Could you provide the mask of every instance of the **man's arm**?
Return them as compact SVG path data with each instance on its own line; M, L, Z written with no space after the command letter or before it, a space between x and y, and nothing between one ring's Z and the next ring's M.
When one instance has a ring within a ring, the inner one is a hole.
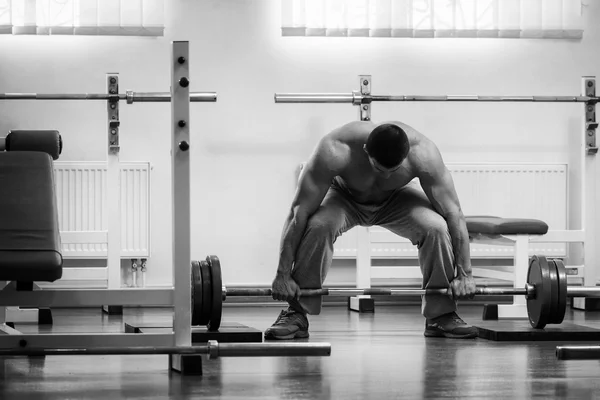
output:
M468 276L471 277L472 273L470 255L470 245L468 232L465 219L454 185L452 177L445 165L438 149L431 143L432 147L426 151L427 155L423 158L424 166L419 173L419 178L424 191L437 212L446 220L453 245L455 262L457 270L457 278Z
M277 276L291 277L292 265L301 239L304 233L309 217L317 210L331 185L333 178L343 169L344 159L340 154L339 143L325 136L319 143L313 154L302 172L301 177L282 232L279 263L277 271Z

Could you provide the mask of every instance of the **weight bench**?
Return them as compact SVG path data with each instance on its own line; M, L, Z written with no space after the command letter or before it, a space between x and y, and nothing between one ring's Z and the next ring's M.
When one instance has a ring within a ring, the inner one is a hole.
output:
M535 235L545 235L548 231L548 225L543 221L535 219L503 218L492 216L467 216L466 221L471 243L479 243L514 246L515 250L514 254L513 287L520 288L525 287L529 265L529 237ZM513 304L499 304L489 316L486 307L484 314L484 319L492 318L527 318L527 312L526 299L522 296L513 296Z
M0 151L0 184L3 194L0 198L0 282L7 283L2 290L7 291L40 289L34 286L34 281L54 282L62 277L62 264L61 245L55 189L53 159L57 159L62 149L62 141L57 131L11 131L5 141L5 151ZM0 323L13 322L26 322L53 323L48 308L44 314L35 309L2 308L0 310Z
M548 231L548 225L543 221L535 219L505 218L494 216L465 216L471 243L510 246L514 246L514 267L511 276L514 287L521 288L525 286L529 264L529 242L532 235L545 235ZM371 270L372 244L391 243L401 242L405 240L388 231L375 233L365 228L360 228L357 246L357 285L361 287L370 287L371 279ZM515 296L513 304L503 304L495 306L486 307L484 311L484 319L506 318L527 318L526 300L522 296ZM361 312L374 312L374 302L370 296L357 296L349 299L348 304L349 309ZM474 269L474 276L496 278L500 275L509 275L495 271ZM382 271L388 272L394 268L378 268L377 278L384 278ZM415 272L410 277L422 277L419 268L409 268ZM407 267L401 267L402 271ZM391 272L389 278L393 277Z

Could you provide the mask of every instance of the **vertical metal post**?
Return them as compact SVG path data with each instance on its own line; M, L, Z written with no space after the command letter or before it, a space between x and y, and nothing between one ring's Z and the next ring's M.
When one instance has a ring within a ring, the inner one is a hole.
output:
M585 165L585 177L583 181L585 189L582 224L585 231L584 256L584 285L589 286L596 286L597 282L595 248L597 239L595 233L596 218L595 207L597 200L595 197L596 191L596 155L597 151L596 142L596 129L598 125L595 119L595 105L591 103L585 103L584 137L585 148L582 155ZM596 86L595 77L591 76L582 77L582 95L595 97L596 91Z
M171 76L171 119L172 141L171 145L172 175L172 236L174 295L174 318L173 322L175 346L191 346L191 284L190 199L190 142L189 133L190 129L189 58L189 43L185 41L174 41L172 45ZM170 359L171 368L183 372L184 364L182 355L173 355Z
M597 282L596 263L596 254L595 250L596 244L595 228L596 222L595 204L598 202L595 197L596 191L596 156L598 149L596 146L596 130L598 126L595 116L595 104L591 102L585 103L583 132L584 136L581 145L580 155L581 159L581 170L583 175L581 179L582 190L581 191L581 227L584 231L583 257L584 261L584 273L583 286L596 286ZM594 76L584 76L582 79L582 95L586 96L595 97L596 91L596 84ZM586 310L586 298L581 297L572 299L572 304L574 308Z
M370 95L371 93L371 75L360 75L359 78L360 92L361 96ZM371 121L371 103L362 103L361 101L359 112L359 117L361 121Z
M529 265L529 256L528 252L529 248L529 235L516 235L514 251L513 288L521 288L525 287L527 279L527 273ZM498 305L498 319L527 319L528 317L526 300L525 296L513 296L513 304L502 304Z
M593 155L599 151L596 143L596 131L598 127L598 122L596 122L595 107L595 103L589 102L585 104L585 119L586 141L586 147L588 154ZM591 97L596 97L596 92L595 77L583 77L583 95Z
M357 248L358 250L356 262L356 286L360 288L366 288L371 286L371 259L370 255L371 249L369 237L370 233L368 227L357 227ZM370 96L371 92L371 75L359 75L360 96L355 96L360 98L359 109L359 119L362 121L371 121L371 103L364 103L364 96ZM374 308L374 301L370 295L357 295L359 296L350 297L348 301L348 306L350 310L361 312L373 312Z
M110 73L106 75L107 81L107 88L109 96L115 96L108 100L107 104L108 124L108 143L107 176L106 208L108 237L107 265L108 271L108 289L117 289L121 287L121 214L120 197L121 187L120 183L119 130L119 78L117 73Z

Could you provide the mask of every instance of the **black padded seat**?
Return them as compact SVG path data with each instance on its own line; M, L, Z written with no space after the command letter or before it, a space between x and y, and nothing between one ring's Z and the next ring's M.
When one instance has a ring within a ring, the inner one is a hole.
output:
M62 263L61 246L53 166L51 155L41 152L21 151L17 152L0 152L0 281L22 281L26 282L41 281L52 282L62 277Z
M493 216L465 216L469 234L474 235L516 235L520 234L543 235L547 233L548 229L548 225L544 222L540 220L532 219L504 218Z

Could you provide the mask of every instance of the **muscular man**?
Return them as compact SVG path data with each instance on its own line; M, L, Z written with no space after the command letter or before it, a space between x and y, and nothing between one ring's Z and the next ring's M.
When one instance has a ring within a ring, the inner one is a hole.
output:
M476 328L468 325L456 314L456 298L473 297L475 289L470 260L469 239L465 221L451 176L436 145L429 139L406 124L395 122L376 125L371 122L352 122L333 131L320 140L304 169L282 233L279 264L272 286L273 299L289 302L288 309L282 311L274 324L265 331L265 339L288 339L309 337L307 314L318 315L321 309L321 297L300 297L300 289L320 289L330 267L335 239L356 225L367 226L378 225L410 240L418 249L418 256L423 277L422 288L451 288L452 296L422 296L422 313L426 319L424 336L459 338L474 338L477 334ZM412 181L418 177L421 188Z

